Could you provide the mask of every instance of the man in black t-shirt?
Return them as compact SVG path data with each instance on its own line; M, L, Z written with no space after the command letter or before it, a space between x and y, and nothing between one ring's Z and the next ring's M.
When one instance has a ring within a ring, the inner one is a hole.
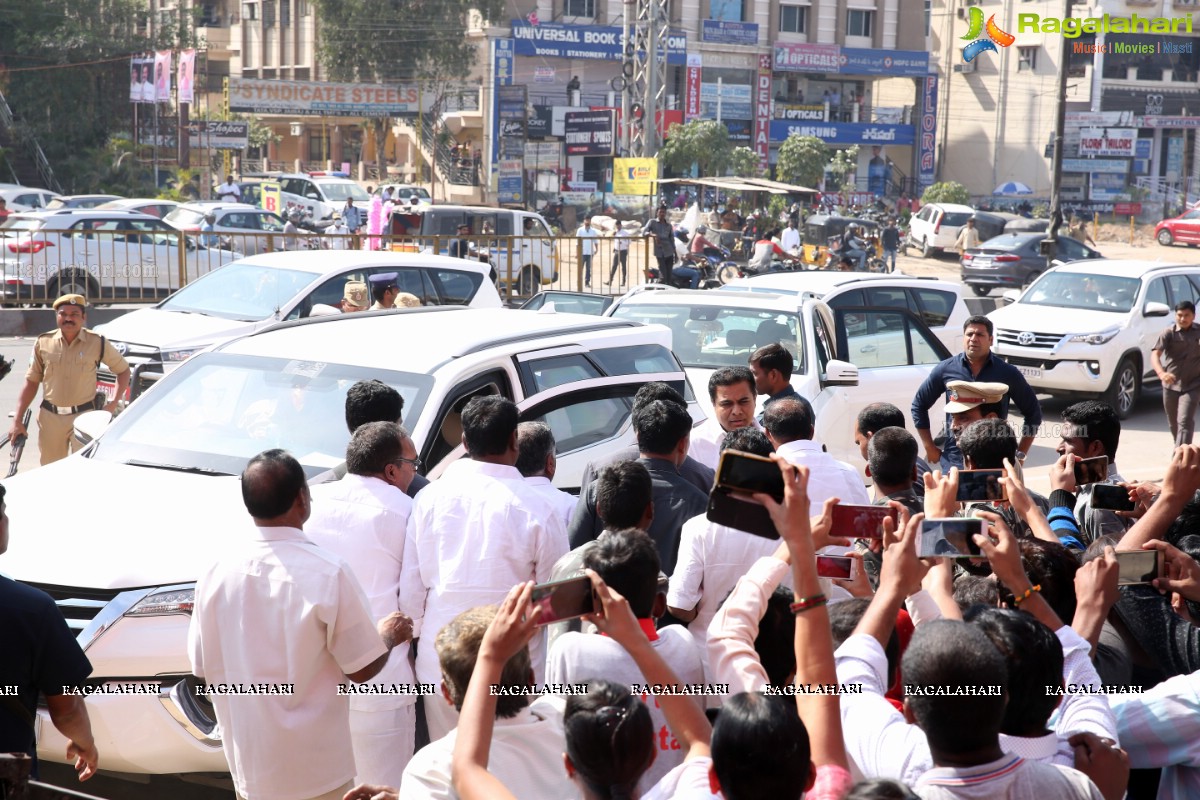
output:
M66 755L73 762L81 780L86 780L96 773L98 756L82 694L65 694L82 685L93 669L51 597L45 593L0 575L0 677L0 752L24 752L35 757L35 737L34 728L38 694L44 694L53 725L69 740ZM8 522L4 501L4 488L0 485L0 556L6 551L8 543Z

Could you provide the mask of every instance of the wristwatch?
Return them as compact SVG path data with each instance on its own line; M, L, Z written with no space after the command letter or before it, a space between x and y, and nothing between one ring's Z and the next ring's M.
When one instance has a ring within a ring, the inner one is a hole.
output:
M1018 450L1016 453L1016 458L1018 463L1023 463L1027 456L1027 453Z

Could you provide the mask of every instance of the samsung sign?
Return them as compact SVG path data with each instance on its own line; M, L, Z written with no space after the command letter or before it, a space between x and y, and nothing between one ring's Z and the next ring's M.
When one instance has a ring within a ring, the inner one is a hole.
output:
M783 142L791 135L812 136L833 144L885 144L910 145L915 142L914 126L908 125L869 123L811 123L786 120L772 120L770 127L770 140L775 143Z
M534 26L524 20L512 20L511 25L516 55L576 59L622 60L624 56L623 28L611 26L589 26L542 22ZM668 63L675 65L685 65L687 38L685 33L673 30L668 37Z

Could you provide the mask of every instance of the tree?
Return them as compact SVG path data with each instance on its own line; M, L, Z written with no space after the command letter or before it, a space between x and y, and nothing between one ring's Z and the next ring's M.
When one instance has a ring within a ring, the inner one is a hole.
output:
M722 123L712 120L696 120L683 125L677 124L671 125L667 133L668 138L659 152L659 157L665 166L677 173L688 173L695 164L701 177L717 177L724 174L734 155L734 149L729 140L728 130Z
M838 150L830 161L827 168L829 172L836 176L839 187L845 184L845 176L857 169L857 165L859 149L857 144L842 150Z
M740 177L761 177L762 173L759 164L759 155L750 148L741 146L733 149L729 164L729 174Z
M824 175L825 168L830 160L830 148L819 138L792 134L780 145L777 166L777 175L780 180L813 188L819 185Z
M926 189L921 198L921 204L938 203L951 203L969 205L970 195L968 191L962 184L953 181L934 183Z
M476 40L466 37L466 17L474 9L485 19L498 19L505 8L502 0L316 0L315 5L320 24L319 60L333 81L395 84L428 81L444 87L447 82L467 78L476 58ZM384 144L389 117L376 117L371 120L375 134L376 160L382 170L385 163Z

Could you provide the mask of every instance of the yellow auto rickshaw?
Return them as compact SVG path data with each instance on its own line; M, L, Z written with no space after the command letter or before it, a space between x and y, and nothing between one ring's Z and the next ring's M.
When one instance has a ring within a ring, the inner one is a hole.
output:
M836 248L848 225L855 222L859 228L859 236L867 245L868 260L882 258L882 247L879 234L879 224L873 220L832 215L812 215L805 220L802 238L802 258L809 269L824 269L829 262L831 246Z

